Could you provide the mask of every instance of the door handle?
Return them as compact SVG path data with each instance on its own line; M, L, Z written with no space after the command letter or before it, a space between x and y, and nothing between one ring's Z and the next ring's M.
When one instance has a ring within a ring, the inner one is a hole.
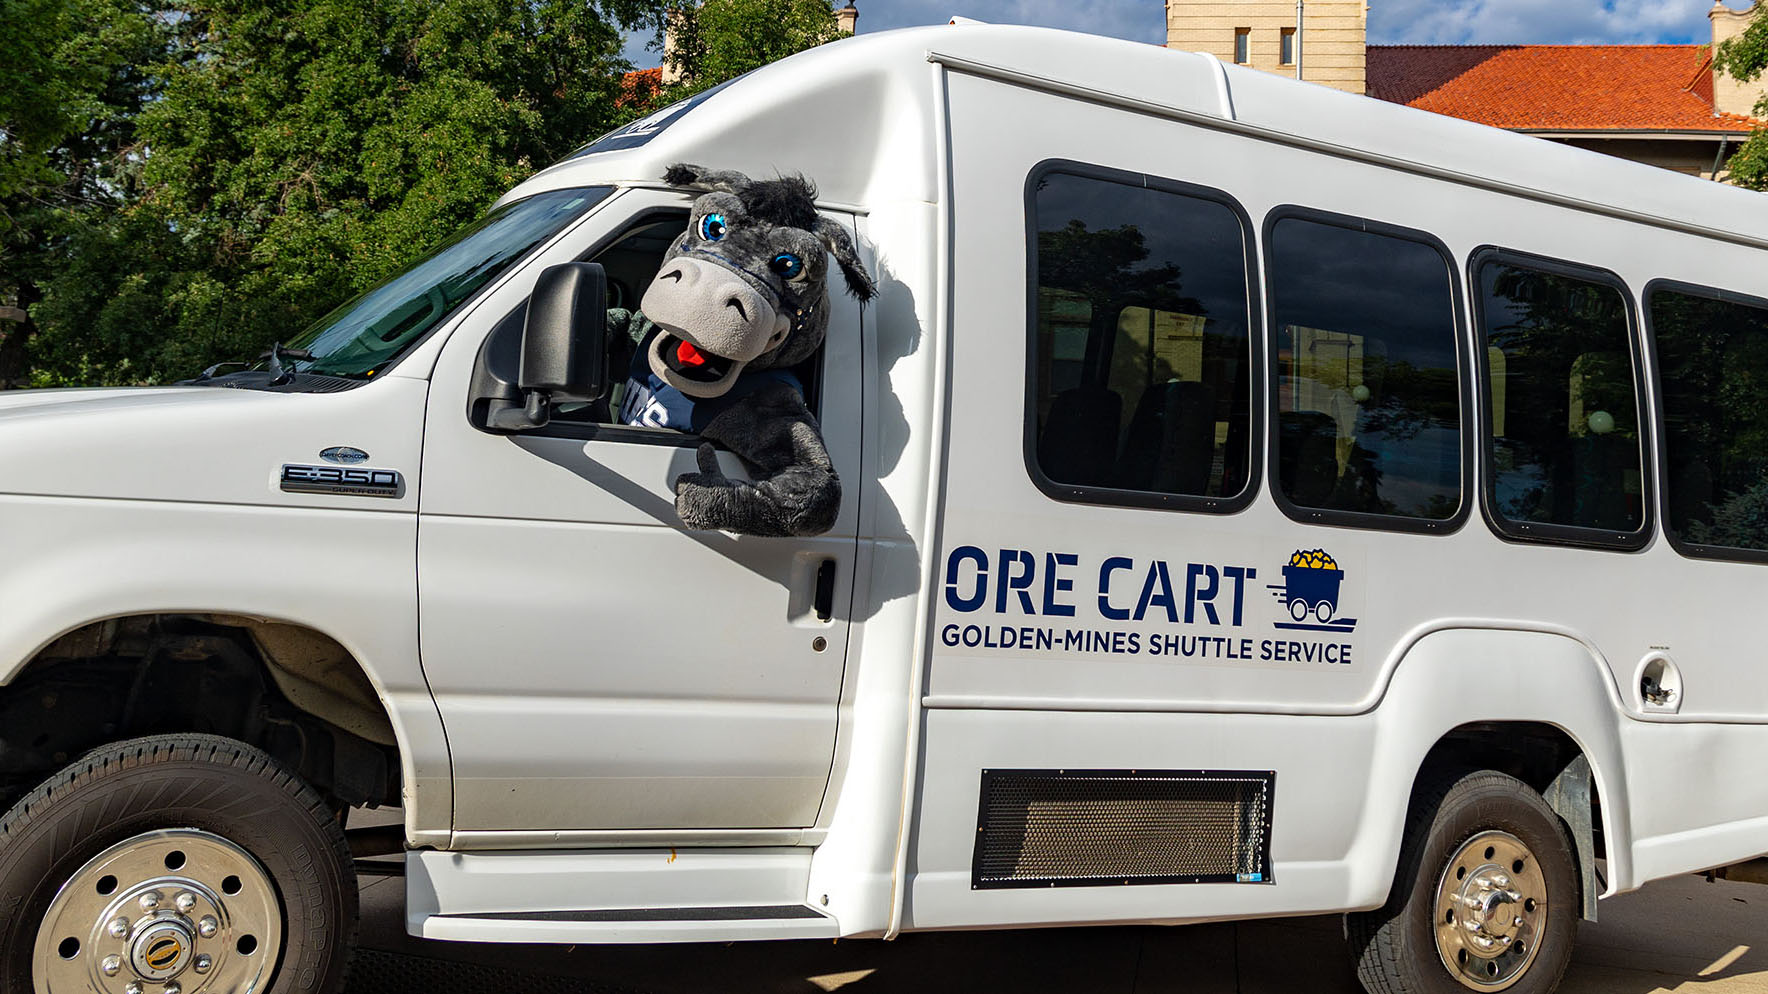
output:
M831 620L833 612L833 604L836 574L836 560L826 559L819 564L816 574L813 601L813 608L816 618L820 621L827 622Z

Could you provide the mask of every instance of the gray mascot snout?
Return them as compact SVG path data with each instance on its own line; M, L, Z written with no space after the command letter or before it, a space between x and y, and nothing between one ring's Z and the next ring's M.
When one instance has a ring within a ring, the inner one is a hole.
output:
M619 414L623 423L696 432L708 441L698 449L698 470L675 480L677 514L687 527L771 536L820 534L831 527L840 507L840 485L794 367L818 353L828 326L827 265L831 255L842 272L849 293L866 302L876 290L845 231L815 212L815 188L800 176L755 181L739 173L677 163L664 174L669 184L706 192L696 200L687 231L672 247L643 298L632 332L643 335ZM711 442L724 446L743 459L755 482L728 479L719 471Z

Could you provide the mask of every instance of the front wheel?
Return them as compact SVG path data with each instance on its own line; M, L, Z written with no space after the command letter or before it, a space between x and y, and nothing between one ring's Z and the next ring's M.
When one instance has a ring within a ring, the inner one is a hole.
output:
M1556 988L1569 962L1580 902L1571 845L1559 818L1530 787L1502 773L1483 771L1431 783L1415 800L1402 847L1395 883L1387 904L1377 911L1346 916L1346 930L1360 981L1370 994L1464 994L1468 991L1549 994Z
M263 991L272 994L330 994L340 988L357 916L357 897L347 843L331 810L313 789L259 750L234 740L208 735L168 735L136 739L100 748L58 773L0 818L0 908L16 909L0 925L0 994L58 994L65 991L141 992L145 994Z

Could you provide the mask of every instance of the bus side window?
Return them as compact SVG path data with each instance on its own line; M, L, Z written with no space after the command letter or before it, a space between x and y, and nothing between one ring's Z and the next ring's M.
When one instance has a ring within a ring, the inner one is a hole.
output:
M1051 170L1036 180L1032 203L1036 240L1032 252L1036 293L1031 332L1034 473L1048 492L1067 498L1077 486L1096 491L1085 498L1105 502L1231 510L1225 502L1250 492L1250 321L1247 284L1248 242L1244 219L1222 194L1137 176L1123 180Z
M1645 307L1656 352L1664 421L1665 476L1667 489L1667 530L1685 552L1719 557L1761 559L1768 550L1768 404L1763 403L1768 384L1768 302L1743 300L1717 291L1675 285L1647 287Z
M1487 498L1500 530L1514 537L1554 537L1536 525L1597 529L1613 533L1640 533L1647 524L1636 371L1631 350L1631 323L1627 297L1617 279L1580 275L1570 267L1491 257L1477 264L1478 308L1486 349L1485 388L1491 414Z
M1461 406L1456 343L1456 301L1451 268L1442 251L1418 237L1367 230L1363 223L1280 214L1270 228L1268 255L1272 298L1278 492L1283 503L1302 512L1325 511L1394 518L1443 523L1462 512ZM1368 517L1357 523L1385 527Z

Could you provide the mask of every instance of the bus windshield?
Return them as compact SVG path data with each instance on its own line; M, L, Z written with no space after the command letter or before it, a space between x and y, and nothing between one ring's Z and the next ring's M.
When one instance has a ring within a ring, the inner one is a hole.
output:
M364 380L383 370L463 303L533 248L541 244L607 196L611 188L597 187L547 191L499 207L411 266L330 312L288 344L288 352L305 352L312 357L293 363L298 372Z

